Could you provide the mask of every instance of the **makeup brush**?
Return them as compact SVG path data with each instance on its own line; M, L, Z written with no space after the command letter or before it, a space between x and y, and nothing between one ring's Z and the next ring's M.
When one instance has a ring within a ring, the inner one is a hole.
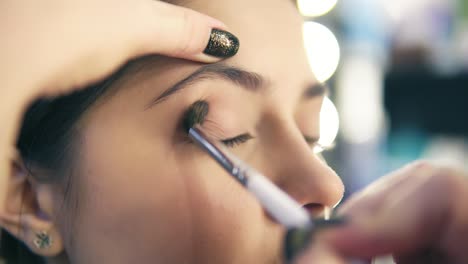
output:
M189 129L195 126L196 125L203 125L205 119L208 114L209 110L209 105L206 101L200 100L194 103L188 108L183 117L182 122L182 126L184 130L187 134L189 133Z
M288 229L284 245L284 255L287 261L290 261L306 247L316 232L325 228L342 225L346 222L341 218L334 218L329 220L317 219L312 219L306 210L286 193L279 188L266 177L232 154L224 147L215 140L210 139L201 127L209 111L209 104L205 101L197 101L188 108L182 121L182 126L192 140L207 153L232 176L253 195L254 195L262 206L270 215L274 219L280 224Z

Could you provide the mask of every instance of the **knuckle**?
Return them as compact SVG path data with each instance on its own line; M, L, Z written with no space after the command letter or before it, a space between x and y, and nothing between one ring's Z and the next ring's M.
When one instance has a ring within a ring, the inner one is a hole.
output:
M460 172L453 168L445 166L436 165L432 164L429 170L425 171L420 176L424 178L423 180L428 186L428 190L432 190L435 194L444 199L451 200L455 199L461 195L466 191L467 185L466 179L462 175Z
M448 190L455 190L460 184L460 180L459 173L454 169L450 167L446 166L442 166L430 161L426 160L420 160L410 164L410 170L414 176L427 180L439 188L442 188Z
M409 165L410 170L413 171L427 170L431 170L435 169L436 165L433 163L427 160L417 160Z

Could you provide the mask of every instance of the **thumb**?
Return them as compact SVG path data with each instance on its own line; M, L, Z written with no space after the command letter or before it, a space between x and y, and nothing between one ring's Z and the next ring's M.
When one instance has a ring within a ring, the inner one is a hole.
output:
M425 195L420 190L408 191L400 187L399 197L394 197L381 203L381 207L377 210L365 210L368 208L360 208L359 211L348 212L348 221L345 226L324 232L322 238L336 250L347 256L367 258L391 254L396 255L403 255L414 254L426 248L433 248L439 247L440 240L450 219L447 219L448 211L448 202L443 198L436 197L432 198ZM430 194L436 193L434 190L423 188Z
M213 18L190 9L174 5L159 1L144 1L151 6L147 9L151 14L139 18L139 27L143 30L138 34L142 34L143 40L136 38L136 47L140 47L136 55L141 55L152 53L192 60L203 62L215 62L221 59L233 56L237 53L239 46L239 42L237 38L226 30L226 26L221 22Z

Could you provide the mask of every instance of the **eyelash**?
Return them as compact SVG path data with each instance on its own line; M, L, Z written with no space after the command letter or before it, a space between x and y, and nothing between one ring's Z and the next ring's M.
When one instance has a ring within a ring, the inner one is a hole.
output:
M304 136L305 141L309 144L315 154L318 154L323 152L324 151L330 150L333 149L334 146L325 146L320 143L315 139L308 136Z
M235 137L222 140L220 141L227 147L232 148L239 145L244 143L248 141L254 137L247 133L246 133Z
M209 105L207 101L203 100L198 100L191 105L185 113L182 119L181 125L185 133L191 127L195 124L201 124L204 122L209 110ZM249 133L246 133L230 138L222 140L221 141L226 147L233 148L246 142L253 138ZM321 145L316 138L314 138L304 135L305 140L316 154L328 149L331 147ZM189 143L192 141L188 139Z
M227 139L226 139L220 141L227 147L232 148L242 144L253 138L250 134L246 133L235 137ZM307 136L304 136L305 141L309 144L314 152L314 153L318 154L331 149L334 147L332 146L325 146L321 144L315 139L311 138Z

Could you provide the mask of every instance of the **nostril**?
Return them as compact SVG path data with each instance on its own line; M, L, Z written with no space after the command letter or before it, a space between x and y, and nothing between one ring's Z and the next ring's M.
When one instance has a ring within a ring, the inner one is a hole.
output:
M325 206L321 205L323 204L315 203L309 203L303 206L303 208L307 210L311 216L315 218L322 217L324 216Z

